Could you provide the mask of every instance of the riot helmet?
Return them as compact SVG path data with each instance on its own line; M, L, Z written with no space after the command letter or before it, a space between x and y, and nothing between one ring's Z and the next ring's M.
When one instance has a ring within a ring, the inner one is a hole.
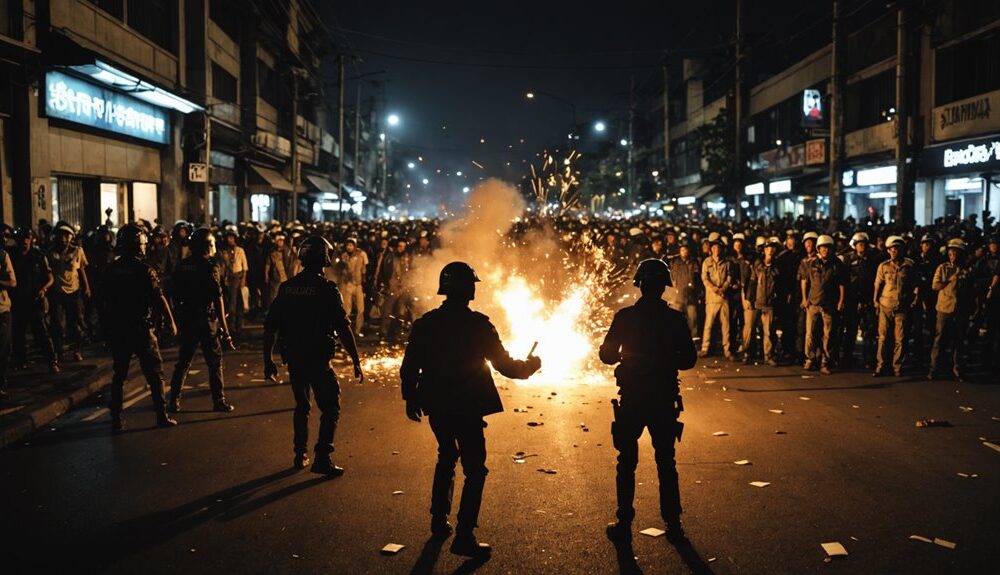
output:
M315 235L307 238L301 243L298 253L298 258L305 267L327 267L333 264L331 255L333 248L329 241L321 236Z
M455 261L448 264L443 267L440 273L438 295L455 296L469 296L469 299L474 299L474 284L481 281L476 273L470 265L464 262Z
M192 253L212 258L216 255L216 240L210 229L202 227L194 231L190 236L189 245Z
M633 280L634 286L642 288L644 285L663 286L672 286L672 281L670 271L668 266L664 261L654 258L649 258L640 262L636 270Z
M130 223L120 228L117 235L116 250L120 255L128 255L138 257L142 257L146 255L148 240L148 235L144 229L133 223Z

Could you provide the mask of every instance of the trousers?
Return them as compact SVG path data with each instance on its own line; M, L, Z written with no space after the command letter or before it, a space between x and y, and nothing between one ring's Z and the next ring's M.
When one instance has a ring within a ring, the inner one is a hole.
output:
M664 521L669 524L677 522L682 511L680 500L678 478L676 467L674 442L676 438L678 425L677 419L678 411L674 405L645 401L633 401L623 395L615 420L612 424L612 437L614 446L618 451L616 475L617 519L624 523L631 523L634 518L635 473L638 463L638 441L644 430L648 428L654 450L659 482L660 512Z
M365 304L362 286L358 284L345 283L339 287L344 301L344 307L351 321L355 334L359 334L364 324L365 316Z
M49 293L51 319L50 324L51 333L55 352L60 355L63 351L63 347L65 340L74 345L74 351L81 351L83 335L83 313L82 298L79 291L69 294L53 288Z
M935 374L941 366L940 362L941 354L945 353L951 355L952 372L959 376L964 370L964 356L963 352L965 331L968 320L966 315L953 312L936 312L936 324L930 358L929 372Z
M130 337L121 337L126 334L118 334L111 342L113 362L113 371L109 409L114 418L120 417L123 400L123 390L133 355L137 358L144 376L150 388L151 396L155 412L161 416L165 415L164 390L164 379L161 357L156 336L148 329L147 331L134 334Z
M310 392L314 395L316 404L320 411L320 424L314 450L317 459L328 457L334 450L334 437L340 415L340 388L336 376L328 362L312 364L289 364L290 382L295 401L295 408L293 416L293 449L295 454L306 454L309 433L308 422L311 409Z
M809 305L806 311L806 343L805 351L806 361L812 364L817 363L824 366L829 364L832 353L834 328L836 319L835 311L814 305ZM817 325L821 320L822 332Z
M722 341L724 352L727 356L731 354L730 329L730 318L729 303L725 299L718 301L706 302L706 313L702 344L702 351L706 353L710 350L711 337L714 326L717 320L721 325L722 337Z
M894 373L899 373L902 369L904 357L904 346L906 334L906 326L908 315L906 311L879 306L878 319L878 344L875 371L881 372L884 368L888 351L888 340L891 329L893 340L893 349L891 362Z
M456 532L470 534L477 525L485 482L488 470L485 464L486 454L484 429L487 425L481 417L446 414L431 414L428 419L438 444L438 457L434 475L430 511L433 517L445 518L450 514L452 503L456 462L461 459L464 481L457 519Z
M27 357L27 332L30 326L35 345L49 363L55 361L55 355L52 341L45 318L45 299L26 298L22 299L15 299L12 306L12 329L13 355L15 364L25 364Z
M171 380L171 393L174 398L180 399L183 386L196 351L200 347L207 367L211 394L215 403L220 403L225 400L223 379L222 350L221 345L213 329L202 326L181 326L180 332L178 336L179 346L177 362Z

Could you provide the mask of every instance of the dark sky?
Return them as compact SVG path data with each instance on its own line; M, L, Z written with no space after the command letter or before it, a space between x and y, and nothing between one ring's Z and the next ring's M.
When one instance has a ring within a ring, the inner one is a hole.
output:
M640 92L652 93L661 83L660 67L665 49L711 50L723 55L732 36L735 15L734 0L582 2L392 2L365 0L315 1L315 5L337 39L362 59L347 69L347 77L383 70L387 73L370 78L384 81L385 111L400 115L401 124L392 131L396 158L424 156L423 170L412 171L414 187L426 175L438 194L459 184L458 179L443 183L444 173L460 170L467 176L499 176L512 181L522 177L535 153L565 138L572 122L570 106L540 94L533 102L524 98L527 90L547 92L574 103L582 138L597 138L588 127L599 118L610 123L606 138L620 139L620 125L627 107L630 81L633 77ZM827 5L826 0L759 0L746 2L747 35L784 32L783 27L811 19L810 7ZM365 82L363 96L382 96L383 89ZM347 82L348 104L353 104L356 83ZM485 170L474 167L473 159L484 165Z

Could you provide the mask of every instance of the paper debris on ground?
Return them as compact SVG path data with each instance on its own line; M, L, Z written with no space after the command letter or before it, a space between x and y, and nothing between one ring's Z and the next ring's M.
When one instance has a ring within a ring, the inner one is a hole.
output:
M784 412L783 410L777 409L770 409L769 411L772 413L779 414L783 414Z
M968 413L974 411L974 407L964 406L959 406L959 409L964 412Z
M957 475L964 478L979 478L978 474L975 473L969 474L961 472L958 472Z
M861 407L857 405L852 405L852 408L857 409L858 409Z
M708 563L711 563L717 560L717 558L715 557L709 557L707 560Z
M952 427L949 421L944 420L926 419L916 421L915 426L919 428L932 427Z
M404 492L400 490L397 490L392 492L392 495L400 495L404 494Z
M729 398L723 398L723 401L730 402L733 400Z
M919 541L927 543L932 543L934 542L930 539L919 535L910 535L909 538L911 540Z
M934 538L933 541L934 544L944 547L948 549L955 549L957 546L957 544L943 539L938 538Z
M756 487L762 488L770 485L770 482L754 481L749 483L751 484L749 485Z
M812 399L811 398L806 396L800 396L799 399L804 401L808 401Z
M532 421L527 423L527 425L530 427L534 427L544 425L544 423L543 422L539 422Z
M707 380L706 378L705 383L708 384L712 384L716 383L716 380Z
M658 537L664 535L666 531L653 527L651 527L640 531L641 534L646 535L652 537Z
M251 381L251 383L263 383L268 381L267 379L259 378L253 378L249 381Z
M822 543L821 546L828 556L833 557L847 556L848 552L841 543L837 542L830 542L828 543Z
M994 421L996 421L1000 422L1000 417L994 416L993 416L990 418Z
M752 463L748 460L743 459L745 460L742 460L734 461L734 464L737 465L742 466L749 465Z
M988 441L983 441L983 445L992 449L998 452L1000 452L1000 445L995 444Z
M381 553L388 555L392 555L396 554L405 547L405 545L390 543L381 548Z
M812 375L811 375L802 375L801 378L804 379L812 379L816 377Z
M728 434L727 432L723 431L716 431L718 432L714 432L712 435L717 437L722 436L727 436Z
M547 474L556 474L558 470L553 469L549 469L539 468L538 471Z

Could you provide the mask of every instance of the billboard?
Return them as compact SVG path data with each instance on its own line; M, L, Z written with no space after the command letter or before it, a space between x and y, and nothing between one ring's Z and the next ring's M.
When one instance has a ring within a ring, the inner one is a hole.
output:
M818 89L807 89L803 91L802 100L802 126L805 127L815 128L822 127L824 123L824 116L822 99L822 95Z

